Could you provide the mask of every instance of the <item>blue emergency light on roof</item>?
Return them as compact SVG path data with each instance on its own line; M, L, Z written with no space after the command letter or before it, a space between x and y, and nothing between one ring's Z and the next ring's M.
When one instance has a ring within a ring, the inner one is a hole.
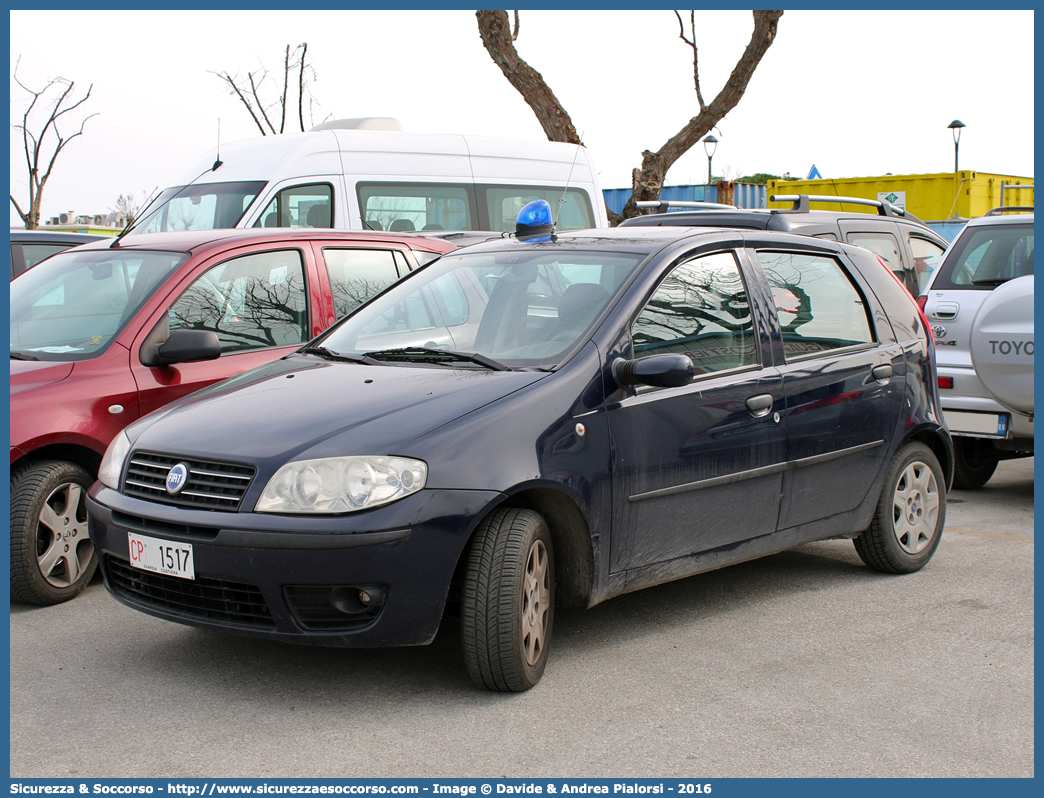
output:
M516 218L516 239L530 242L546 242L552 240L554 228L550 204L546 201L541 199L532 201L523 207Z

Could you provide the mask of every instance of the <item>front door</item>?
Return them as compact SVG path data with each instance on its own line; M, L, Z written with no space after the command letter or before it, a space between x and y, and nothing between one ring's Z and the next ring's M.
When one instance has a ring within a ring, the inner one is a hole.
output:
M729 251L695 258L676 267L663 280L636 317L631 328L635 358L682 352L693 360L696 376L691 384L678 388L641 388L607 409L614 454L611 571L616 572L667 561L776 531L785 450L785 425L782 421L783 383L778 371L763 364L749 298L734 252Z

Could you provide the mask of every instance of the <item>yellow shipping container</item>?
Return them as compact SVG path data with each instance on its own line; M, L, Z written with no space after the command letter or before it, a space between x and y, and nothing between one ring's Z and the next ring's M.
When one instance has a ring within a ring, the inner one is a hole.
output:
M943 220L956 217L967 219L982 216L990 209L1001 206L1001 188L1004 184L1004 206L1034 206L1033 188L1015 190L1015 186L1023 185L1032 186L1033 178L993 174L971 171L961 171L956 174L952 173L802 180L769 180L768 195L802 194L857 197L874 200L887 200L923 220ZM841 206L847 212L877 213L872 207L852 205L842 206L812 202L810 207L821 210L838 210ZM768 202L770 208L790 208L790 203Z

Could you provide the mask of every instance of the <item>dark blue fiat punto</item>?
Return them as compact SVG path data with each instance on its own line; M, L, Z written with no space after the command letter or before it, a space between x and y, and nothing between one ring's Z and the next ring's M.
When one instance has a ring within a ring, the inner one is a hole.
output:
M930 332L914 301L888 268L870 252L847 245L768 231L632 227L490 242L451 253L402 279L293 355L192 395L133 424L109 447L87 507L107 589L129 607L173 621L278 640L332 646L416 645L433 640L448 602L459 605L466 666L475 682L493 690L525 690L540 680L550 648L554 606L589 607L613 596L827 538L849 538L868 567L891 573L915 572L929 561L940 541L953 456L938 400Z

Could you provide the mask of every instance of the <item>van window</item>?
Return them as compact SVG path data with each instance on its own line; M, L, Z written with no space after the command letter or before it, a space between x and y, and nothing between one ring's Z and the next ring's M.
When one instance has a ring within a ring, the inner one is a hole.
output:
M485 188L486 205L489 218L489 230L514 231L518 214L525 205L534 200L543 199L550 204L553 217L557 216L556 230L563 231L593 228L592 211L586 193L575 189L519 187L515 186L488 186L479 188L480 193Z
M432 230L458 230L479 229L473 216L474 203L471 198L471 192L467 186L448 184L362 184L358 186L360 206L367 229L400 232Z
M253 226L258 227L325 228L332 228L332 188L329 184L298 185L284 189L277 194L262 213Z
M155 202L154 207L129 234L190 230L228 229L236 227L246 210L266 184L263 180L244 182L197 184L166 189Z

